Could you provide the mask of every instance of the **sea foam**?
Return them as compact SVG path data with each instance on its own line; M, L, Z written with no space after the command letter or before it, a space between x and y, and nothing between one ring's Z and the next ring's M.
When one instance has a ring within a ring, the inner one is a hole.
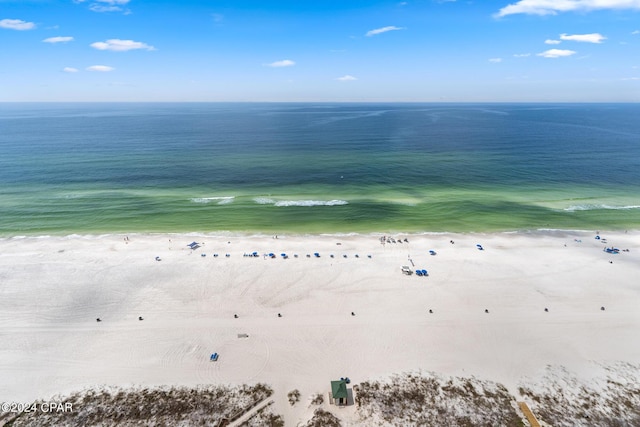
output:
M571 212L578 211L603 210L624 210L639 209L640 207L639 205L618 206L614 206L602 204L588 204L584 205L576 205L568 207L563 210Z
M195 198L191 198L190 201L194 203L205 204L211 203L216 201L218 205L222 205L229 204L233 202L235 198L235 196L225 196L223 197L213 197Z
M283 200L277 201L269 198L259 197L253 200L258 204L271 204L278 207L285 207L296 206L300 207L323 206L333 206L346 205L349 203L347 201L334 199L334 200L323 201L321 200Z

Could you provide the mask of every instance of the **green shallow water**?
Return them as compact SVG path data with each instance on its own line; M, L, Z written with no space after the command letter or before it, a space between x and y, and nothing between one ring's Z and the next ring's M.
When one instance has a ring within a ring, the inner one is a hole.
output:
M597 191L590 189L529 191L525 193L513 191L443 189L439 190L410 188L369 193L355 189L329 192L322 188L297 188L294 195L283 189L275 189L257 194L210 193L203 189L161 190L90 190L37 192L29 204L26 191L5 199L3 205L22 217L20 221L13 219L10 231L5 219L0 220L6 234L58 234L72 233L229 231L246 232L341 233L452 231L460 232L535 229L632 229L640 226L640 211L635 208L623 209L632 202L621 190L620 195L603 194L599 197L590 197Z
M22 235L131 232L190 232L341 233L454 231L458 232L545 229L640 229L640 125L635 124L640 108L634 105L552 105L528 104L484 105L368 104L0 104L0 236Z

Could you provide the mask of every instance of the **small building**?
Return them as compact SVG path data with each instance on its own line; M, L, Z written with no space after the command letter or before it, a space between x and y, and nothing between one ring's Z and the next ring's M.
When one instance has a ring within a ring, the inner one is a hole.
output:
M335 402L336 405L347 405L348 400L348 396L347 385L346 380L342 379L342 380L331 381L331 402Z

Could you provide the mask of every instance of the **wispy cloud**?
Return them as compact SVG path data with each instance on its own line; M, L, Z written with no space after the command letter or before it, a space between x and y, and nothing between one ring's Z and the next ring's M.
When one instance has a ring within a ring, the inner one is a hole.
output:
M156 50L154 47L142 42L139 42L131 40L110 39L104 42L96 42L91 44L90 46L96 49L101 50L118 51L118 52L134 50L139 50L141 49L151 51Z
M291 60L287 59L283 60L277 61L271 63L265 64L263 65L276 68L294 66L295 62Z
M553 15L564 12L577 11L587 11L607 9L640 9L640 0L519 0L500 9L494 16L499 17L516 14Z
M636 30L630 33L633 35L637 35L640 34L640 30Z
M537 54L537 56L539 56L547 58L554 58L567 57L575 54L577 52L570 50L555 49L551 49Z
M504 60L501 58L490 58L488 61L492 63L500 63Z
M79 70L77 68L71 67L64 67L63 70L64 72L69 73L77 73Z
M64 43L75 40L73 39L75 38L68 36L60 36L56 37L52 37L48 38L41 40L46 43L53 43L51 44L60 43Z
M340 77L339 77L334 80L336 80L344 82L351 81L359 80L355 77L350 75L345 75Z
M561 43L561 41L552 39L548 39L543 43L551 45L556 45Z
M223 21L224 19L224 14L214 13L210 15L215 23L219 23Z
M29 22L17 19L2 19L0 22L0 28L18 30L22 31L23 30L30 30L36 28L36 24L32 22Z
M371 30L366 33L366 36L369 37L387 32L392 31L404 30L407 29L403 27L391 26L385 26L387 27L383 27Z
M123 12L127 14L131 12L129 9L122 7L128 4L131 0L92 0L89 5L89 9L92 11L101 13L106 12ZM74 0L75 3L83 3L87 2L87 0Z
M589 34L577 34L575 35L561 34L559 39L563 40L581 42L596 43L600 43L607 38L598 33L593 33Z
M531 55L530 53L524 53L522 54L514 54L513 56L517 58L520 58L532 56Z
M109 66L101 65L94 65L86 68L87 71L105 72L109 72L115 70L115 68Z

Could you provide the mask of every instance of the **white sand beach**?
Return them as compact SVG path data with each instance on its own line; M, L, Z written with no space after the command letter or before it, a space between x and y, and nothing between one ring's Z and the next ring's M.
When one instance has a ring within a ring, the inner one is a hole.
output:
M0 241L0 401L30 401L101 385L172 385L267 383L274 387L274 410L284 415L288 426L309 418L310 410L305 405L290 407L286 393L297 388L304 398L329 391L329 381L346 376L357 382L415 370L476 377L502 383L515 395L519 384L543 375L547 366L562 366L588 380L596 363L640 362L640 281L640 232L602 232L598 241L595 232L552 232L528 233L393 235L408 242L381 244L378 235L320 236L128 235L92 236L5 238ZM428 270L428 277L402 275L403 266ZM605 253L604 247L620 248L619 254ZM201 245L195 251L186 246L194 240ZM208 361L214 351L221 355L217 362ZM259 257L243 256L256 251Z

